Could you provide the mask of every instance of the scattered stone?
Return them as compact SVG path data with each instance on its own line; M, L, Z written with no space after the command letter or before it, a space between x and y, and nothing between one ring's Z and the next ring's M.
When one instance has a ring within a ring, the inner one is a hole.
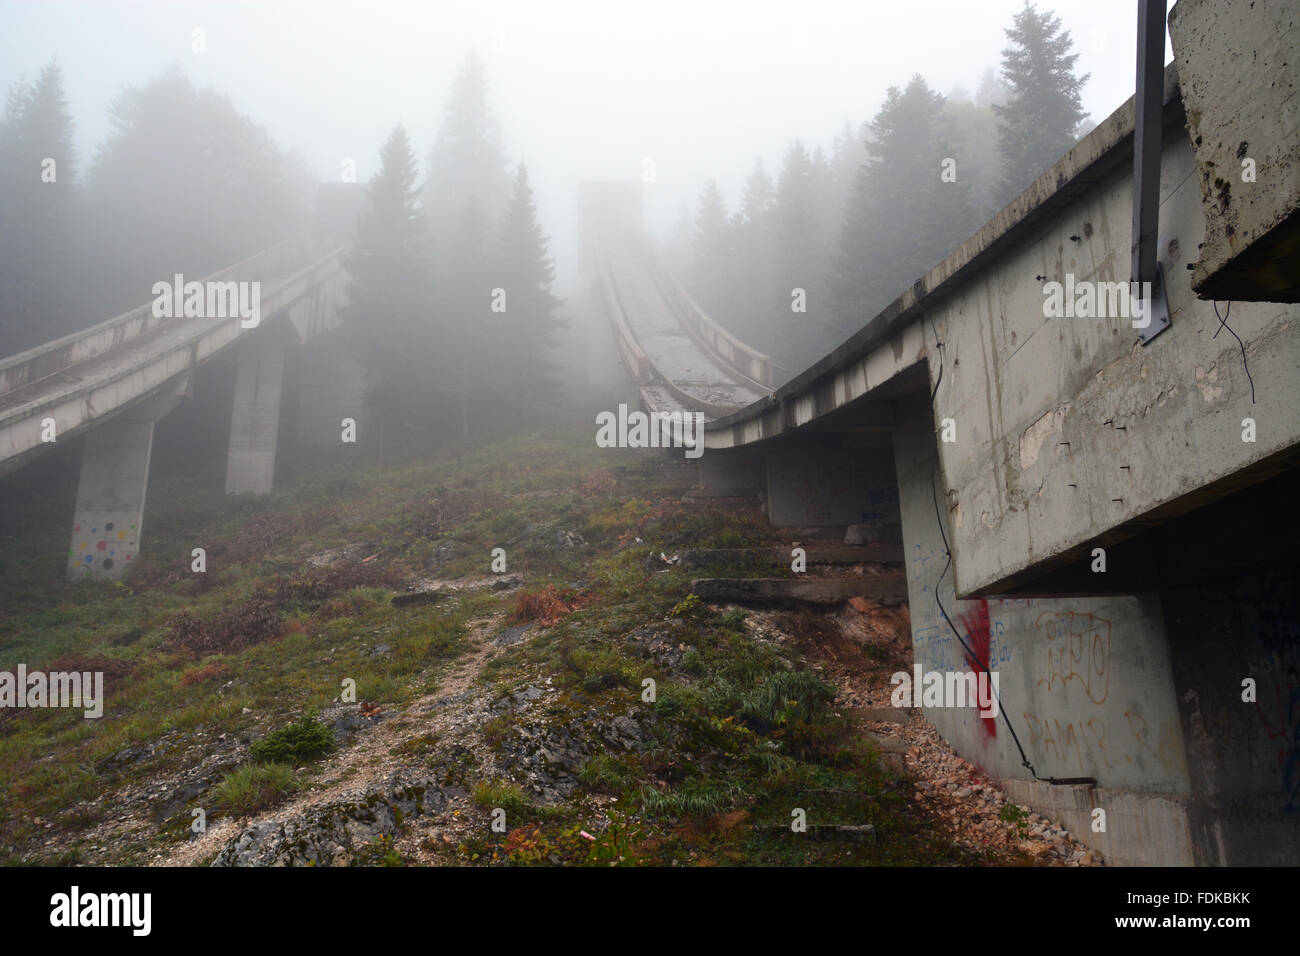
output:
M576 531L564 530L560 530L556 532L556 547L563 549L573 549L585 546L586 542L582 535Z
M268 821L254 823L228 842L212 863L213 867L256 866L344 865L352 861L365 846L382 837L394 835L403 818L446 808L447 799L434 780L406 782L396 776L384 789L364 794L357 799L313 808L282 822Z
M507 647L520 643L528 637L533 627L529 623L506 628L490 642L493 647Z

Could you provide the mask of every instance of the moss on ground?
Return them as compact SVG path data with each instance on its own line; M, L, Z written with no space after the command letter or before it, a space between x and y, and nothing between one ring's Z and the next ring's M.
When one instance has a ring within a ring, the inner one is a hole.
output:
M201 800L218 813L247 813L282 800L306 782L294 765L313 755L286 742L250 762L247 746L335 701L347 679L355 682L357 698L395 710L438 687L450 663L466 652L470 621L503 620L520 609L519 594L463 590L432 605L394 607L390 600L406 581L488 577L494 548L505 548L509 572L522 573L540 611L531 638L487 662L478 679L501 689L549 679L558 692L544 719L589 733L596 724L635 713L640 741L629 749L596 750L581 768L574 797L559 806L542 806L507 779L479 779L473 754L442 754L437 736L414 732L396 751L416 764L439 753L447 782L466 787L479 813L504 808L511 828L436 848L449 862L478 864L965 863L908 809L905 786L882 769L830 706L834 692L791 651L754 631L742 610L720 612L689 598L691 572L646 557L691 548L740 548L781 543L757 514L686 509L680 496L694 478L678 459L596 449L586 432L502 439L472 450L450 449L388 472L320 473L259 501L227 499L208 475L156 475L151 486L146 560L124 583L67 585L63 578L67 493L31 498L26 532L0 540L0 605L7 610L0 634L0 669L89 660L109 674L105 718L95 722L61 709L9 712L0 719L0 844L12 848L7 863L85 860L87 835L112 809L108 800L186 771L221 734L239 741L230 769ZM91 863L139 863L180 838L188 808L155 829L97 850ZM793 810L804 809L811 828L871 824L869 840L817 840L789 829ZM525 715L506 712L479 729L498 755ZM389 839L364 849L355 862L379 866L410 862ZM252 605L260 636L249 642L235 611ZM338 551L347 573L325 572L309 558ZM742 561L709 574L769 574L760 563ZM190 549L207 549L208 572L189 571ZM563 547L561 532L586 542Z

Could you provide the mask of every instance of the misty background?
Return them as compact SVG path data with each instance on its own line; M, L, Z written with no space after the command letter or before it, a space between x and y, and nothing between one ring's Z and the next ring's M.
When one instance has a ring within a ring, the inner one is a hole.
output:
M0 143L0 352L10 355L145 303L151 283L176 271L205 274L329 220L348 239L370 238L350 259L356 347L374 380L369 397L406 422L437 409L456 419L460 438L510 421L552 396L559 366L528 361L535 355L576 344L562 301L578 295L578 185L591 180L644 182L645 224L672 270L716 320L776 360L783 381L843 340L994 213L1133 91L1136 15L1129 0L877 3L661 3L647 7L598 3L346 3L0 2L0 80L8 93ZM528 303L490 337L466 318L504 275ZM1024 76L1051 75L1056 89L1008 76L1007 49L1018 47ZM37 171L47 156L58 157L58 188L42 182ZM954 159L957 183L938 189L939 162ZM396 382L432 377L439 385L394 391ZM807 309L791 320L791 289L805 293Z

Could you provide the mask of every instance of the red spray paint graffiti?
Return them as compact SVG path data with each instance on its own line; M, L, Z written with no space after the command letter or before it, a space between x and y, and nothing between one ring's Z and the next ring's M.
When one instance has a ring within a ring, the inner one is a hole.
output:
M987 600L980 599L974 602L968 602L968 609L958 618L966 631L965 641L976 656L972 659L970 653L963 649L963 655L969 668L979 674L988 671L991 638L990 633L990 621ZM996 716L980 716L977 710L977 717L985 734L996 738L997 732ZM991 683L988 691L992 693Z

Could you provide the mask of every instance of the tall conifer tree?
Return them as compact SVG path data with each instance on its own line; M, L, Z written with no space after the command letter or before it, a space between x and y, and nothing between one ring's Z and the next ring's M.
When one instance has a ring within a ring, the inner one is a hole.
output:
M431 398L449 371L440 356L435 326L431 320L432 302L426 221L420 205L415 160L406 130L400 125L393 130L381 150L381 166L367 188L368 206L358 220L356 237L345 263L350 276L345 311L359 359L368 372L367 403L378 419L380 463L384 461L385 447L403 431L432 415Z
M556 345L556 334L564 324L554 312L563 303L551 293L555 268L548 252L548 240L538 222L533 192L525 165L521 162L514 178L511 196L505 211L499 233L498 273L506 298L506 311L493 316L493 321L500 319L504 327L499 335L493 335L493 347L500 351L501 361L497 364L499 387L506 398L509 417L532 419L536 410L556 395L555 370L546 353Z
M1061 30L1060 20L1049 11L1040 12L1029 2L1014 17L1013 26L1005 31L1012 44L1003 51L1002 75L1011 93L1007 102L993 106L999 118L999 149L1002 161L1002 177L998 196L1004 203L1024 189L1072 147L1085 114L1081 102L1081 91L1089 76L1076 77L1073 68L1078 55L1070 52L1073 44L1069 32Z

